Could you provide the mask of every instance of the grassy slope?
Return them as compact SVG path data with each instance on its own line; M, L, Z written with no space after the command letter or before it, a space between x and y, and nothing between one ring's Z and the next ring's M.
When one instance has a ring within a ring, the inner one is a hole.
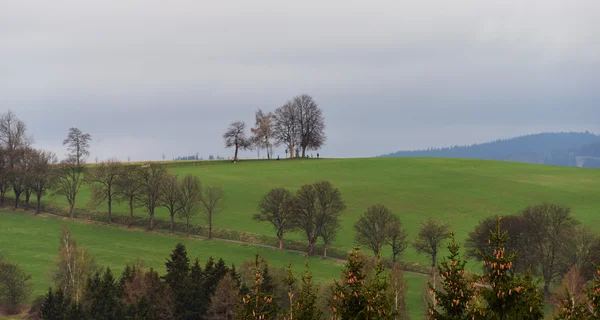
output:
M302 184L322 180L329 180L341 191L348 205L335 245L346 249L352 247L354 234L352 227L357 218L370 205L382 202L400 216L409 233L409 239L413 239L418 231L420 221L427 217L434 217L450 223L457 234L457 240L463 241L470 230L483 218L492 214L513 214L528 205L544 201L552 201L571 206L576 217L590 227L600 229L600 199L597 195L600 190L600 170L546 166L504 162L453 159L377 158L365 159L335 159L279 161L205 162L198 166L193 162L170 169L179 175L192 174L199 176L204 184L216 183L222 185L226 193L226 209L213 220L216 227L274 235L268 223L259 223L250 219L259 200L270 188L282 186L295 190ZM405 254L404 259L426 263L428 259L409 248ZM84 206L88 193L84 190L79 206ZM117 206L116 212L125 214L127 210L124 206ZM302 234L293 233L288 238L303 239ZM160 209L157 215L167 217L166 210ZM64 205L64 199L57 198L51 201ZM195 223L205 223L200 215ZM141 208L136 214L145 215Z
M51 275L58 252L60 230L63 225L68 226L79 245L85 246L101 265L110 267L115 273L120 274L124 265L140 257L148 267L153 267L163 274L165 260L178 241L186 245L190 257L198 257L203 263L210 257L223 257L227 264L234 263L239 266L244 260L251 260L256 252L267 259L273 267L282 267L291 261L297 274L303 270L304 257L299 254L280 252L276 250L207 240L186 238L126 229L118 227L83 223L52 217L33 216L29 213L23 213L0 211L0 254L9 260L18 262L22 265L26 273L31 274L34 292L32 298L45 292L51 284ZM311 258L310 265L316 281L321 282L339 278L342 264L319 258ZM419 294L426 278L418 275L406 274L410 290L407 302L412 315L416 318L420 313L421 303Z

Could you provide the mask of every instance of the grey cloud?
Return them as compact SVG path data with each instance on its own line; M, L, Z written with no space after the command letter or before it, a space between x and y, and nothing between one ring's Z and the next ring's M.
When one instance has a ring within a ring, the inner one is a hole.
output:
M470 143L540 131L571 130L600 131L600 94L596 87L600 80L600 3L591 0L475 1L303 1L221 1L93 0L89 1L59 0L49 2L6 0L0 12L0 110L9 108L26 120L39 145L63 153L61 142L69 127L76 126L94 135L93 157L158 158L164 151L168 157L193 153L229 155L229 151L223 149L221 135L229 121L244 120L250 124L257 107L270 111L298 93L311 93L325 111L328 140L322 153L331 156L370 156L400 149ZM255 156L250 150L242 156Z

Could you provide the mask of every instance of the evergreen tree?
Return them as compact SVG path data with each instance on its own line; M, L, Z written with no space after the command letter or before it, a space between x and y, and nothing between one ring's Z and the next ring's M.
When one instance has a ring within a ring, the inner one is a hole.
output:
M395 319L396 314L393 307L392 296L388 291L389 285L389 278L386 274L386 270L381 261L380 257L378 257L377 262L374 269L375 273L372 280L368 284L366 292L367 300L367 307L365 311L365 319L388 319L390 320Z
M294 295L295 297L294 288L294 284L296 283L296 279L293 274L291 267L292 269L291 261L286 267L286 275L283 281L284 283L287 287L287 294L289 301L289 312L285 313L287 314L286 319L293 319L294 311Z
M254 273L255 271L254 282L254 288L248 293L242 296L241 303L237 306L235 314L236 314L235 319L246 320L254 319L259 320L271 319L275 317L275 308L270 306L274 305L273 297L261 291L263 279L262 271L266 269L261 268L261 263L259 260L259 255L256 253L255 258Z
M189 308L189 287L188 283L190 275L190 270L189 259L187 255L187 251L184 245L179 242L171 254L169 259L167 259L166 266L167 272L164 279L171 289L173 293L174 301L174 311L175 319L194 319L187 314Z
M70 299L64 295L64 293L60 288L54 293L51 287L46 295L40 311L41 318L45 320L60 320L64 319L64 312L70 304Z
M485 304L476 309L475 319L500 320L518 319L527 320L534 320L543 319L543 296L536 287L533 280L529 274L523 276L517 273L513 277L510 273L516 254L505 255L504 243L507 238L507 232L502 233L500 229L500 219L499 217L496 232L490 232L489 243L494 248L492 254L486 253L481 253L487 272L483 276L478 279L482 287L478 293Z
M348 260L343 270L343 284L336 280L331 288L333 298L328 299L328 303L330 307L335 319L350 319L365 318L365 311L368 304L365 286L365 282L367 277L364 272L365 262L359 255L359 247L355 247L349 255Z
M299 320L306 320L321 319L323 315L322 311L318 308L317 303L318 288L313 285L312 280L312 274L309 268L308 257L305 264L305 271L302 277L302 284L300 292L298 296L295 317L294 319Z
M474 283L465 277L465 267L466 261L459 258L459 250L460 246L456 243L453 232L451 235L451 241L448 245L448 249L450 253L448 260L444 259L438 267L441 283L441 289L436 289L430 285L430 293L434 295L435 305L429 304L429 319L434 320L459 320L472 318L472 305L470 308L469 303L475 298L474 294Z
M107 268L101 278L100 272L96 272L95 276L88 280L88 284L84 301L84 311L87 316L92 319L102 319L106 320L117 319L122 319L122 308L118 286L109 267Z
M206 300L204 296L204 288L203 286L204 274L198 258L196 258L190 270L188 299L190 299L190 308L188 311L192 317L197 318L201 318L201 316L205 314L207 309Z
M590 314L590 319L596 320L600 320L600 267L597 267L597 274L591 286L587 291L587 295L588 305L589 306L588 311Z

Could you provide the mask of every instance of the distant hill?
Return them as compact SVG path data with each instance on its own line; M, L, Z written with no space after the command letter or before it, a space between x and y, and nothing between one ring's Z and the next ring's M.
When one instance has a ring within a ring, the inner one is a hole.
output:
M401 151L381 156L385 157L422 157L445 158L469 158L491 160L497 160L543 164L600 168L600 136L586 131L587 132L566 132L533 134L507 139L500 139L495 141L465 146L457 146L441 148L430 148L421 150Z

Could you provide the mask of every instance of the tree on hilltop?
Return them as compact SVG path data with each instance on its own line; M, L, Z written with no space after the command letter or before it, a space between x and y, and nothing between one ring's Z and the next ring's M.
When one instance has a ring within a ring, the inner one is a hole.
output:
M238 161L238 149L248 149L251 145L250 141L246 137L245 132L246 124L242 121L236 121L231 123L229 127L223 136L225 140L225 144L226 148L235 147L234 160Z
M298 113L297 122L299 141L303 159L306 155L306 150L315 150L320 148L324 143L326 138L324 132L325 126L322 111L312 97L307 94L302 94L293 98L293 103Z

